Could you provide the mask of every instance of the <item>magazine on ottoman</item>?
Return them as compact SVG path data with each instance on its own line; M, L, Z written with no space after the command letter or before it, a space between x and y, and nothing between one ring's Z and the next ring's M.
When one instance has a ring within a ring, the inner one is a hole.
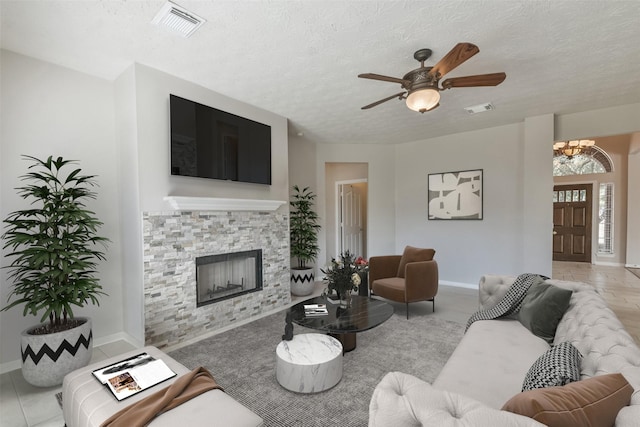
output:
M142 353L135 356L95 370L92 372L96 379L109 388L113 394L115 398L119 401L138 393L177 375L161 360L153 357L146 353Z

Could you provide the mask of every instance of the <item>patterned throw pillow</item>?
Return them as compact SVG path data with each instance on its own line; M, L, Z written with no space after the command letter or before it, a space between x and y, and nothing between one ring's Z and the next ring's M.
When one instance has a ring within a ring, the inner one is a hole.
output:
M522 391L555 386L561 386L580 379L580 363L582 356L576 348L570 342L563 342L554 346L538 358L530 368L524 379Z

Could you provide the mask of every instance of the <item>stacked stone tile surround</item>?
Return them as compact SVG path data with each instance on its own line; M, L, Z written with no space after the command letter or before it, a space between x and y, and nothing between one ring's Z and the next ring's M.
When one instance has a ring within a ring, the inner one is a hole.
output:
M143 212L145 343L161 348L178 345L238 322L290 304L289 265L289 226L287 208L274 211L199 211ZM263 290L196 308L196 296L195 257L248 250L262 249L263 267Z

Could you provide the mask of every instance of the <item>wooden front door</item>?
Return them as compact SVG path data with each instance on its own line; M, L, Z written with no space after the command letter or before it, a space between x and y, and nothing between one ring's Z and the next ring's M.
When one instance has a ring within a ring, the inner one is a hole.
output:
M576 184L572 185L554 185L553 198L553 261L591 262L592 196L592 186L588 184Z

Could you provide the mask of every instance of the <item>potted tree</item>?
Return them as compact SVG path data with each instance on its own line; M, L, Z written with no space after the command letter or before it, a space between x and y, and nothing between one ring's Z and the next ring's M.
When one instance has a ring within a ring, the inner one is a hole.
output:
M61 384L64 375L89 363L92 353L92 332L90 318L74 317L73 306L82 307L88 303L99 305L98 296L105 295L95 275L97 262L106 258L98 245L105 247L108 239L95 235L102 224L85 205L85 200L96 198L91 188L96 185L93 175L81 175L80 168L64 168L76 162L50 156L44 161L32 156L22 156L30 161L29 172L20 178L28 184L16 189L21 197L31 201L31 208L10 213L5 220L4 249L9 248L10 265L6 266L10 271L9 278L13 285L5 310L20 305L24 306L23 315L43 313L39 322L49 321L27 329L21 335L22 374L31 385L46 387Z
M302 190L295 184L290 205L292 209L290 215L290 245L291 257L295 262L291 272L291 294L298 296L304 296L312 293L315 280L313 267L306 265L316 259L319 249L317 241L317 235L320 228L318 215L314 210L314 201L316 196L307 186Z

